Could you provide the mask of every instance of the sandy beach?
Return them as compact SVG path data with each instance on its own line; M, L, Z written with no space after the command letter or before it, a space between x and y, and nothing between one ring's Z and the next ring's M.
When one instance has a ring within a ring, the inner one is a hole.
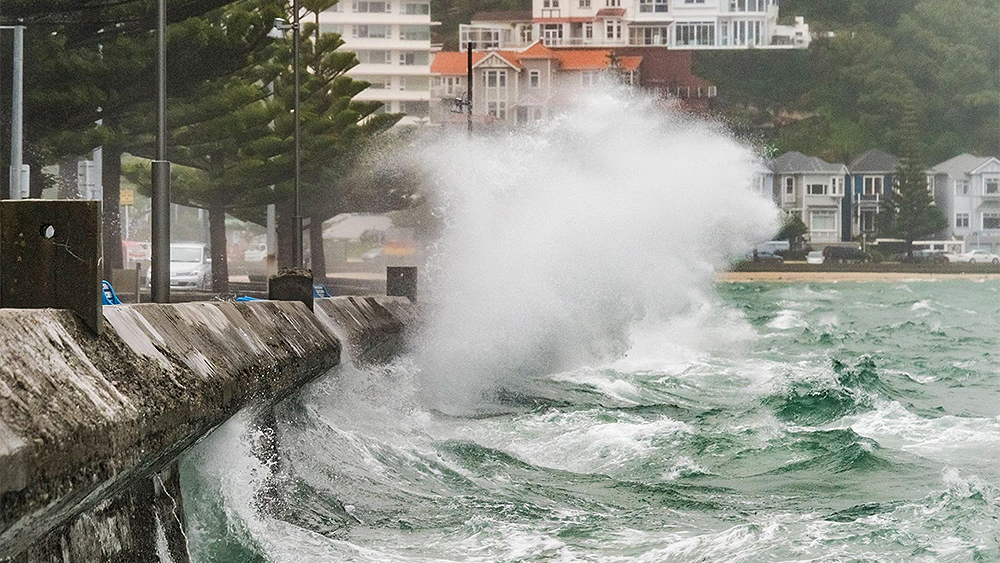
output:
M891 282L914 281L929 281L963 279L975 281L1000 280L1000 274L994 273L922 273L900 272L784 272L763 271L759 272L721 272L717 274L717 282L806 282L819 283L842 282L873 282L878 281Z

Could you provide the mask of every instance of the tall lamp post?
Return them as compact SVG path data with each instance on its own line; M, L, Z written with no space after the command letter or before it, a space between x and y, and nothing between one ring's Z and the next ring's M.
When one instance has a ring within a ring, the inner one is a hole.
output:
M302 235L303 219L301 212L300 189L301 148L300 135L300 13L298 0L292 0L293 21L289 24L285 19L275 18L274 27L268 36L274 38L283 38L285 30L292 30L294 97L293 107L294 123L294 174L293 178L294 206L293 226L294 230L292 262L295 268L303 268L303 239Z
M166 0L158 0L157 11L157 120L156 143L157 159L152 162L151 241L151 296L154 303L166 303L170 301L170 238L169 193L170 165L165 156L166 120L166 61L165 54Z
M0 29L12 29L14 34L13 53L11 134L10 187L9 199L22 199L23 181L22 169L23 165L23 77L24 55L24 25L15 26L0 26Z

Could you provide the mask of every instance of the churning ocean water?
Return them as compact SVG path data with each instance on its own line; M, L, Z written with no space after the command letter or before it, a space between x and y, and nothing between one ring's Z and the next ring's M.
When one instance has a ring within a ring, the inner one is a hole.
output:
M940 282L803 284L719 284L710 303L632 337L632 348L616 360L504 383L476 412L460 416L425 408L414 363L408 358L377 370L341 367L277 409L278 468L265 465L257 450L261 435L248 412L225 425L184 459L183 470L190 542L195 561L367 561L636 561L721 562L744 561L1000 561L1000 282L944 281Z
M787 562L1000 561L1000 281L811 284L714 284L714 272L777 230L779 212L754 181L759 159L719 127L674 113L660 100L609 86L580 94L567 112L531 128L489 136L428 138L414 148L441 231L421 272L423 316L408 351L390 365L360 369L347 362L269 412L242 411L182 458L181 472L190 551L196 563L261 562Z

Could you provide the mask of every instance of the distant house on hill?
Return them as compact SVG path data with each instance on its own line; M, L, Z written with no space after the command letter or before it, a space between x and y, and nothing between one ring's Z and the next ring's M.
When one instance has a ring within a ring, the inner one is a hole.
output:
M871 149L858 156L848 164L848 187L845 204L849 206L850 212L844 222L844 238L849 239L865 234L875 233L875 219L885 198L893 188L895 172L900 162L898 157L879 149Z
M844 164L827 162L816 157L808 156L798 152L788 152L775 159L772 165L775 182L779 193L778 204L786 213L799 215L809 229L806 240L814 245L838 242L843 240L842 226L845 209L845 179L849 172Z
M585 88L595 83L601 74L615 71L628 83L638 83L641 56L615 56L610 49L588 49L554 50L536 42L522 51L504 50L477 51L473 53L473 116L478 121L525 124L547 117L553 106L563 102L565 93L576 88ZM435 79L432 95L441 101L434 119L442 123L452 120L464 121L465 117L450 113L452 99L465 97L468 61L466 52L443 52L435 53L431 68Z
M933 190L936 203L948 220L948 226L943 233L944 237L965 240L967 248L988 250L992 252L1000 252L1000 159L993 157L982 157L969 154L962 154L936 165L927 171L929 183Z
M460 37L462 48L472 41L474 49L519 49L541 39L547 47L597 47L608 48L652 46L681 50L698 49L789 49L808 47L811 38L808 26L800 16L790 25L778 24L779 9L777 0L636 0L623 2L619 0L532 0L532 11L500 12L481 12L474 15L470 24L460 26Z

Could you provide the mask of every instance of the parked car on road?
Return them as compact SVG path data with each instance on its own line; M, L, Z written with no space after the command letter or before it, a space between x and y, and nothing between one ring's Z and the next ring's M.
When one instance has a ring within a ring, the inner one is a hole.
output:
M944 257L950 262L986 263L1000 264L1000 257L996 254L990 253L980 249L976 249L966 253L950 254L945 254Z
M806 262L809 264L823 264L825 259L822 251L810 251L806 256Z
M828 246L823 249L823 256L826 262L834 263L855 262L862 262L866 261L866 254L858 248L845 246Z
M208 246L200 243L172 243L170 247L170 287L175 288L199 289L206 290L211 289L211 261Z

